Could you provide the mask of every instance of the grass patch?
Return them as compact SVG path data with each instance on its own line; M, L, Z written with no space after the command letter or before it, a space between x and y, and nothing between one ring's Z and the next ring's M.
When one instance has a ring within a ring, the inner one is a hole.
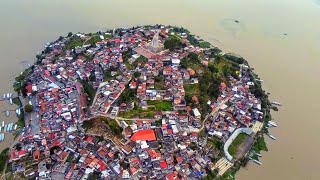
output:
M149 108L146 110L141 109L143 108L135 108L137 107L134 108L130 110L125 112L121 112L119 113L119 117L128 118L153 118L154 116L154 112L155 108Z
M154 106L157 111L167 111L172 110L172 102L170 101L165 101L157 100L153 101L149 100L148 102L147 100L147 104L150 106Z
M82 47L82 46L84 42L85 41L78 37L73 37L67 42L66 43L64 49L66 50L70 49L74 49L76 47Z
M98 42L101 41L100 36L95 34L96 35L93 35L89 38L91 39L86 40L84 44L84 45L91 44L89 45L94 45Z
M211 44L209 42L203 41L199 43L199 47L204 48L209 48Z
M191 96L199 96L200 94L199 84L184 84L184 89L187 95L188 94Z
M228 152L229 150L230 155L233 156L235 155L240 144L241 145L245 139L248 135L244 133L242 133L238 135L229 147Z

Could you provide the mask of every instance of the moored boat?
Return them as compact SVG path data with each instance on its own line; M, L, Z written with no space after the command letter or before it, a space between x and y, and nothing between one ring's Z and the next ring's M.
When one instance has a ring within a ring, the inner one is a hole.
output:
M3 94L3 99L6 99L6 94Z
M8 109L5 113L6 116L9 117L10 113Z
M2 127L6 126L5 125L5 122L3 120L2 122Z
M252 161L259 165L263 164L261 162L257 160L254 160Z
M12 98L12 93L11 94L10 92L9 97Z
M268 125L274 126L272 127L277 127L277 124L275 122L271 121L270 122L269 120Z
M12 98L9 99L9 100L9 101L12 106L13 102Z
M269 133L266 134L271 138L271 139L276 140L276 138L274 136Z
M281 103L277 102L271 102L271 104L281 106Z
M10 93L7 93L7 97L9 100L10 96Z

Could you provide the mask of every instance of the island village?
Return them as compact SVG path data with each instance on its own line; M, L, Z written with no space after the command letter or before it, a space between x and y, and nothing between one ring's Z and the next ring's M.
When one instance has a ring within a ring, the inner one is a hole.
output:
M37 55L37 62L24 72L24 81L19 88L21 107L32 106L32 111L24 114L24 127L9 150L7 168L16 175L30 179L156 179L174 180L230 178L232 170L252 159L259 163L254 157L260 156L262 133L268 125L276 125L266 121L267 107L270 103L266 101L260 85L261 81L256 76L245 60L238 56L225 53L182 28L156 25L111 30L106 32L69 34L45 45L45 50Z

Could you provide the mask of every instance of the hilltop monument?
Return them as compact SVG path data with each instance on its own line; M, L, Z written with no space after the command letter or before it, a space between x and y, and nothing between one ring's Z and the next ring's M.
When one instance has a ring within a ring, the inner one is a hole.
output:
M155 36L154 34L152 41L150 42L152 43L148 43L145 47L147 50L151 52L156 54L157 53L161 52L163 49L163 44L160 44L159 41L159 35L160 31L158 30L156 30Z

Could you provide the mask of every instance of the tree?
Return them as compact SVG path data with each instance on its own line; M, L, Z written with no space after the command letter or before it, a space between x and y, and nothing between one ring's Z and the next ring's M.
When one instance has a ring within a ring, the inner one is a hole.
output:
M69 32L67 36L67 37L71 37L73 35L72 32Z
M133 76L137 78L140 77L141 73L136 71L137 72L134 72Z
M90 73L89 80L92 81L96 81L96 77L94 73L92 73L91 75Z
M179 47L183 45L182 44L180 38L177 36L171 36L165 40L164 45L165 48L171 50L169 51L173 51L174 49Z
M25 112L31 113L29 112L32 112L33 108L32 105L28 104L27 105L26 104L24 108Z

